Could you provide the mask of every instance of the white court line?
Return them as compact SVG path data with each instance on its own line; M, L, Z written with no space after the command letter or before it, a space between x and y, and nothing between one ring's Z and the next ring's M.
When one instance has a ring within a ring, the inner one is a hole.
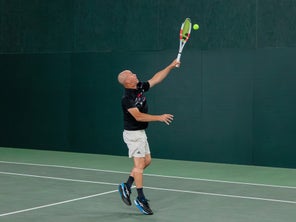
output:
M202 192L185 190L173 189L154 187L146 187L145 185L145 188L154 190L165 191L194 194L205 195L222 197L235 198L241 199L258 200L263 201L274 202L292 204L296 204L296 201L285 200L277 199L264 198L247 196L234 195L224 194L214 193ZM117 185L119 184L100 182L92 181L88 181L71 179L54 177L39 176L37 175L23 174L7 172L0 172L0 174L10 175L19 176L31 177L47 179L60 180L67 181L80 182L89 183L93 183L111 185Z
M0 174L9 175L20 176L27 177L40 178L45 179L49 179L65 181L75 182L90 183L95 184L110 185L114 185L118 186L118 184L106 182L102 182L94 181L84 180L72 179L66 178L54 177L44 176L28 174L23 174L11 172L4 172L0 171Z
M224 197L233 198L244 199L255 200L271 202L285 203L290 204L296 204L296 201L283 200L277 199L264 198L247 196L233 195L223 194L215 193L211 193L194 191L190 191L174 189L160 188L150 187L146 187L145 185L145 188L155 190L167 191L174 192L186 193L193 194L205 195L212 196Z
M31 208L16 211L0 214L0 217L12 215L22 213L39 209L55 206L77 201L91 198L108 194L117 192L119 190L112 190L107 192L95 194L78 198L68 200L55 203L44 205L39 206Z
M296 187L294 186L275 185L265 184L252 183L242 182L233 181L219 180L212 179L194 178L189 177L173 176L162 175L154 174L145 174L145 176L158 177L165 178L178 179L189 180L200 181L209 182L222 183L235 184L244 185L257 186L268 187L277 188L292 189L296 189ZM92 168L87 168L75 167L58 165L38 164L30 163L16 162L4 161L0 161L0 163L11 164L19 165L36 166L46 167L59 168L70 169L81 170L90 171L103 172L110 173L125 174L129 174L130 172L117 171L109 170L96 169Z

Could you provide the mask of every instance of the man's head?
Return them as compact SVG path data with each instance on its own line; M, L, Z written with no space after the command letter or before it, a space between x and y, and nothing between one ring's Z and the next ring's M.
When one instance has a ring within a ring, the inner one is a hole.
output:
M118 82L124 86L126 88L136 88L137 84L139 81L135 73L134 75L130 70L125 70L120 73L119 72L118 78Z

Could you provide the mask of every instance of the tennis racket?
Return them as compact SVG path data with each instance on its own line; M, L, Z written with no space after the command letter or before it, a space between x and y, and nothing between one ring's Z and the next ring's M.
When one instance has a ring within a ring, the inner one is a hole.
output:
M182 23L180 31L180 36L179 49L177 57L177 61L180 62L181 57L183 49L190 36L191 28L192 26L190 18L186 18L184 22ZM178 64L177 67L179 67Z

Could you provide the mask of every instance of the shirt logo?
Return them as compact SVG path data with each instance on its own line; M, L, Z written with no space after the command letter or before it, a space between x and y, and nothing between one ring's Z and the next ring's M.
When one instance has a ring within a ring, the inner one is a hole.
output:
M135 101L135 105L138 109L139 108L143 107L143 105L146 100L146 98L143 94L143 92L139 92L141 93L138 93L136 98Z

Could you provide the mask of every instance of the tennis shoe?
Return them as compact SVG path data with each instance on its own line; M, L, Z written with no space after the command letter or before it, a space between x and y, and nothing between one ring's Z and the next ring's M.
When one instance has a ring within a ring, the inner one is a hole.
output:
M126 205L131 206L132 204L130 198L131 190L129 189L128 188L126 184L125 183L121 183L118 188L118 190L120 194L122 200Z
M139 199L138 196L136 200L134 200L134 202L135 204L140 211L142 213L146 215L152 215L153 213L153 212L150 207L148 201L150 200L144 199Z

